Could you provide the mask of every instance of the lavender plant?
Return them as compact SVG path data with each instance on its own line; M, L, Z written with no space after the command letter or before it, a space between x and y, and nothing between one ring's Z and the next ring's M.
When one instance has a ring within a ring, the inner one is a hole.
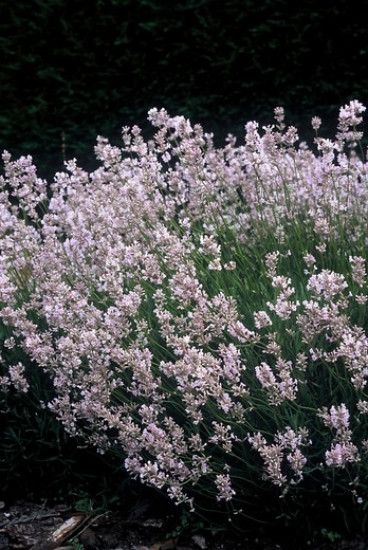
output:
M212 135L180 116L172 117L164 110L151 109L148 116L156 130L151 140L144 140L138 127L123 128L121 149L99 136L95 150L102 167L88 174L72 159L50 185L38 178L30 156L15 161L4 151L5 176L1 178L0 224L0 318L7 331L3 349L19 349L48 376L54 387L53 397L40 405L53 411L71 437L79 436L102 452L117 454L131 476L168 494L175 503L186 505L194 512L211 509L225 512L233 522L291 522L315 506L338 507L341 498L363 517L367 507L368 394L367 279L368 167L358 148L362 135L358 129L365 107L356 100L341 108L335 141L317 136L321 121L314 116L315 141L311 147L299 140L296 128L285 126L283 108L275 108L275 123L260 130L256 122L246 123L244 143L238 144L231 134L222 148L214 147ZM23 362L12 364L2 361L2 396L13 390L27 393L29 384Z

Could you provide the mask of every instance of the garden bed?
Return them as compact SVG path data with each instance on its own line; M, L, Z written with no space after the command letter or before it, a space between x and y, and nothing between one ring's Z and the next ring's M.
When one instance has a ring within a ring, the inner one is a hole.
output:
M0 550L55 550L59 548L71 550L217 550L283 550L289 546L268 540L266 532L263 538L255 539L244 537L236 537L228 533L217 533L206 532L181 535L172 531L172 518L168 516L157 517L149 505L141 506L128 515L123 511L111 513L85 514L76 511L66 504L47 505L24 501L18 501L9 507L4 504L0 512ZM368 550L368 539L357 538L350 540L342 540L322 542L318 545L305 545L312 550ZM57 532L63 532L65 536L54 537Z

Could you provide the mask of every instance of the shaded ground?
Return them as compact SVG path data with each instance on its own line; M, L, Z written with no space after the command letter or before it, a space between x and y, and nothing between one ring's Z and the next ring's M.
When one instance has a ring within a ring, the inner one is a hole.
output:
M249 550L283 550L284 547L267 540L250 540L245 537L235 538L228 534L202 533L187 535L173 532L170 526L170 517L157 518L152 516L152 511L144 507L127 517L122 513L105 513L98 515L85 514L76 512L67 505L60 504L49 506L20 501L10 506L0 502L0 550L84 550L232 550L236 549ZM310 546L311 550L368 550L368 540L357 539L352 541L339 541Z

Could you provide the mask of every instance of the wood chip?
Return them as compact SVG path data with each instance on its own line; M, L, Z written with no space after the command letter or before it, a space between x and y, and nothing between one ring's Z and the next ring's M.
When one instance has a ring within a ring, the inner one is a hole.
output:
M203 536L199 535L194 535L192 538L192 540L195 544L197 546L202 550L204 550L207 548L207 544L205 539Z
M54 550L62 545L66 540L70 538L73 534L83 523L86 519L86 515L80 514L71 517L68 519L45 540L41 542L36 543L30 550Z

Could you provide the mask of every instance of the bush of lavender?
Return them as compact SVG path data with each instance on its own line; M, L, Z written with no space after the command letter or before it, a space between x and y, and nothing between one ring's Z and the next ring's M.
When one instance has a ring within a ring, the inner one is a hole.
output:
M165 110L151 109L148 119L156 129L151 140L144 140L138 127L123 128L123 148L113 146L100 136L95 150L102 167L88 174L72 159L50 185L38 178L30 156L14 161L4 152L5 175L1 180L0 280L1 320L7 331L3 349L20 349L53 383L53 397L39 405L52 411L71 437L80 437L103 453L114 453L131 476L168 494L175 503L186 506L196 514L222 513L236 526L246 527L258 523L292 526L301 520L313 532L324 513L323 528L331 515L344 519L347 528L365 519L368 499L368 394L367 281L368 167L359 145L363 134L357 128L365 108L356 100L341 108L335 140L318 137L319 118L311 119L317 137L311 146L299 141L296 128L285 126L283 108L275 108L275 124L260 129L255 121L245 124L245 139L239 145L231 134L222 148L214 146L212 135L180 116L170 117ZM23 361L10 364L2 360L2 396L12 391L28 392L29 382Z

